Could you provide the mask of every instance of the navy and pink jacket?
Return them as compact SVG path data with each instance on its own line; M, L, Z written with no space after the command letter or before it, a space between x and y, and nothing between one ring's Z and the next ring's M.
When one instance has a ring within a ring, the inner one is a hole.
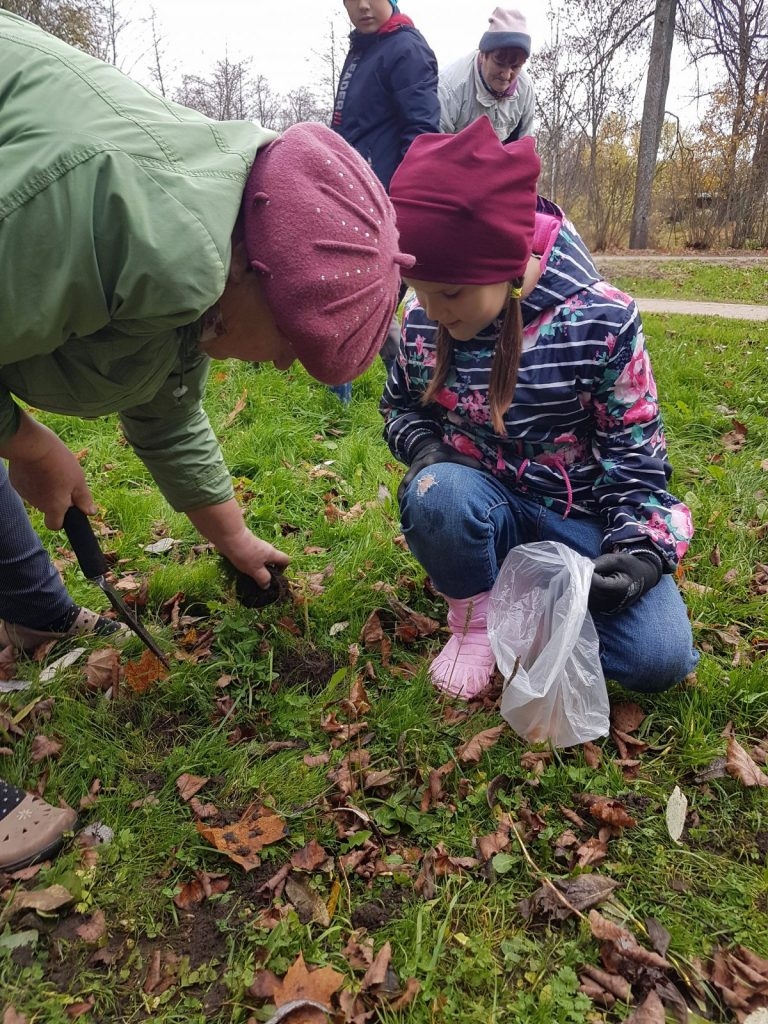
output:
M454 342L454 365L437 401L425 407L419 402L434 374L436 323L429 320L415 298L406 305L399 357L387 381L380 408L385 420L384 436L396 458L409 465L415 448L423 439L434 436L477 458L497 478L562 515L599 517L604 527L603 552L649 538L664 559L666 571L673 571L694 534L689 509L666 489L671 472L655 383L638 310L634 300L601 278L580 236L555 204L539 198L537 220L554 225L555 238L536 288L523 302L524 346L513 402L504 417L506 436L497 434L491 423L488 391L494 348L503 320L495 320L469 342Z

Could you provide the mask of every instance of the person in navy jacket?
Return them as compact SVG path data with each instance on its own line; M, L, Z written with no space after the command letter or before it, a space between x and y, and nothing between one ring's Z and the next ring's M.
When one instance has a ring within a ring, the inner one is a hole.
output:
M344 6L354 28L350 35L350 47L339 80L331 127L362 155L387 190L392 176L413 140L420 134L440 132L440 112L437 65L435 55L409 18L401 13L393 0L344 0ZM390 370L399 347L400 323L395 314L380 353L384 365ZM330 387L345 405L351 400L351 383ZM403 297L405 288L401 286L399 298Z
M389 0L344 0L344 5L354 29L350 35L350 47L339 80L331 126L366 159L385 188L411 143L419 134L438 132L440 119L437 63L434 53L408 17L400 13L397 6Z

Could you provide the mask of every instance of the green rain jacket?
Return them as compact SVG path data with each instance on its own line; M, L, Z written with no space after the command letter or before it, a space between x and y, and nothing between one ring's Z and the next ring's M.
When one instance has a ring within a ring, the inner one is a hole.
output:
M184 512L227 500L232 494L231 480L201 401L210 361L198 350L199 318L223 293L230 265L232 235L249 169L258 150L276 134L250 122L218 122L157 97L113 68L75 49L16 16L0 11L0 414L0 443L16 433L20 413L13 394L36 408L88 418L118 411L126 436L173 507Z

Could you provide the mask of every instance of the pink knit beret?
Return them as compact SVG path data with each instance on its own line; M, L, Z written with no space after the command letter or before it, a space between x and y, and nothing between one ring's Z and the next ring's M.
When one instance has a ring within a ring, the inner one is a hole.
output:
M401 245L416 256L416 263L408 275L414 279L455 284L486 284L509 281L523 274L532 249L540 161L531 136L503 145L497 137L488 118L483 115L457 134L422 134L414 140L390 182L390 197L396 211Z
M263 289L279 330L288 339L301 363L315 378L327 384L347 383L371 365L384 340L397 303L401 266L412 266L413 258L400 253L394 212L382 185L359 154L325 125L313 122L296 124L257 154L244 192L244 225L246 249L252 268L263 275Z

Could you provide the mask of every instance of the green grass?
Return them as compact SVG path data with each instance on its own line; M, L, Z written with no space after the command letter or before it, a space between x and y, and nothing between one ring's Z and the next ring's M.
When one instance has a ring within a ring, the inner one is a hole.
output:
M768 273L765 262L757 266L747 265L742 266L700 262L663 260L633 263L613 262L606 256L605 263L607 275L612 283L629 294L650 298L666 298L727 303L768 304Z
M650 315L644 319L664 407L675 474L671 488L692 506L699 531L685 562L686 597L703 655L697 681L655 698L638 698L647 715L639 731L647 744L635 777L624 776L612 740L601 741L602 762L590 769L581 750L559 751L538 774L520 764L527 745L509 732L474 765L455 764L434 807L420 807L430 770L454 760L459 743L500 721L493 708L476 709L468 720L453 722L428 684L425 669L439 636L408 645L394 639L389 665L359 639L370 612L388 609L384 582L409 606L443 621L443 605L424 588L424 573L394 540L400 530L393 496L401 473L383 443L376 406L384 375L378 364L357 384L348 409L302 373L224 365L213 374L208 404L253 529L289 552L297 604L254 613L236 606L215 555L194 549L199 540L186 521L166 506L129 450L116 444L116 424L47 418L75 450L87 448L84 464L105 522L117 531L106 544L120 556L119 575L133 573L150 584L145 620L168 650L182 648L183 625L175 632L161 616L161 603L182 592L181 608L213 634L202 660L174 661L170 677L138 696L124 686L114 701L86 689L81 664L40 685L34 663L18 663L33 688L0 698L2 714L18 716L22 735L8 734L2 774L20 785L44 784L46 799L78 805L97 778L101 788L82 820L109 824L115 836L92 863L71 846L37 876L8 890L67 886L74 905L51 916L24 912L0 924L0 982L6 1003L36 1022L68 1022L67 1008L94 999L84 1021L266 1021L275 1008L247 992L256 972L266 967L282 978L301 951L308 965L333 967L359 992L364 969L350 965L349 941L390 942L395 977L419 979L421 990L407 1007L395 1012L381 994L365 996L381 1022L577 1024L623 1020L628 1008L604 1011L578 992L578 970L599 961L599 947L583 921L529 925L516 909L548 877L578 875L556 853L556 841L570 825L560 808L577 810L580 793L606 794L627 804L638 823L610 840L608 860L592 871L621 883L606 913L645 940L643 921L652 916L671 933L670 959L683 970L738 942L768 957L765 845L768 822L765 789L747 789L728 775L699 783L695 777L725 751L728 724L745 748L768 735L767 662L757 645L768 639L764 597L751 593L752 574L765 555L768 508L767 326ZM190 808L177 794L176 778L186 772L211 778L198 795L233 821L254 801L274 807L286 821L287 836L262 852L262 865L247 874L198 835ZM259 888L313 838L332 860L304 878L324 902L337 897L330 923L302 923L294 909L269 929L259 914L289 900ZM452 857L474 857L474 838L495 832L502 812L522 823L527 860L515 838L494 864L435 876L433 892L417 889L410 861L441 844ZM371 704L362 738L333 746L322 724L332 711L345 722L344 702L355 674L361 675ZM368 769L390 772L388 784L344 799L328 773L355 749L370 752ZM200 871L227 873L231 887L189 912L176 907L172 897ZM688 828L679 846L670 841L665 824L665 802L676 784L689 798ZM384 845L376 874L363 877L342 859L368 842ZM30 743L39 732L60 740L59 758L31 764ZM103 597L68 564L65 577L76 598L103 607ZM103 911L107 933L90 946L73 929L97 910ZM161 532L180 542L167 555L153 556L143 550ZM740 451L723 446L735 419L747 429ZM145 983L155 957L168 971L166 987ZM222 426L244 389L248 403L231 428ZM362 511L346 520L326 516L327 504ZM313 576L330 566L321 594L312 590ZM56 556L64 538L41 531ZM307 765L304 757L327 753L329 764ZM356 669L348 671L351 643L360 647ZM346 802L355 803L359 817L334 812ZM362 915L372 906L383 910L373 923ZM611 686L615 702L628 695Z

